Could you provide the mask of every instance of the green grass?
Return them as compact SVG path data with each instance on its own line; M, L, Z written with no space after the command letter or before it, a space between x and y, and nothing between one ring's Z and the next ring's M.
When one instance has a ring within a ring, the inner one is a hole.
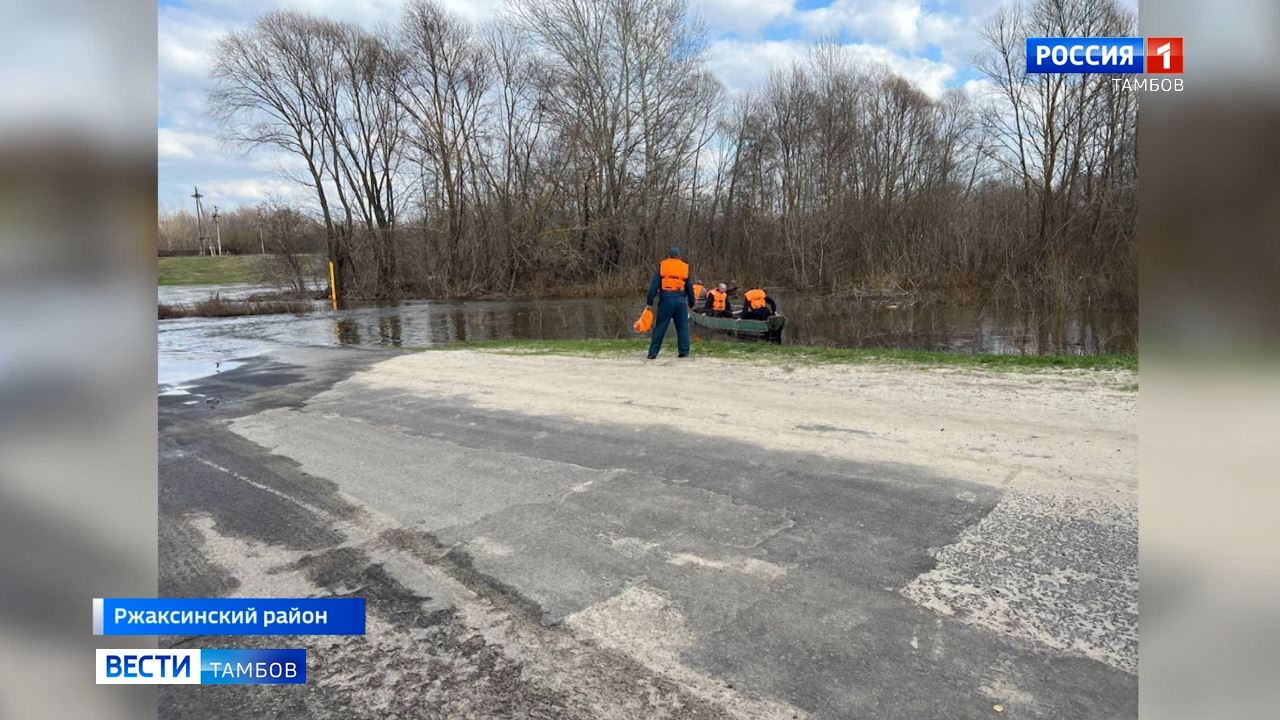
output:
M187 256L158 258L158 285L223 284L258 282L262 281L261 270L262 255L247 255L245 256Z
M931 351L835 348L769 344L704 341L694 344L693 354L697 356L788 365L847 364L905 364L968 367L1015 370L1045 370L1068 369L1095 370L1138 370L1137 354L1023 356L1019 355L971 354ZM500 353L602 357L614 357L644 353L647 347L647 339L622 340L506 340L454 344L440 349L469 349ZM671 352L675 348L666 347L663 352Z

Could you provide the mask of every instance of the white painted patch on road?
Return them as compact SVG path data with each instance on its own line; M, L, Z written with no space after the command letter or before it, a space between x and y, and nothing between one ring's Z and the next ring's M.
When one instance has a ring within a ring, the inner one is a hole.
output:
M657 543L650 542L634 537L618 537L610 539L610 544L613 549L626 557L634 559L640 558L652 550L658 547Z
M683 664L680 653L692 645L693 640L682 615L660 594L645 586L631 586L622 592L567 617L565 623L571 628L593 639L602 646L624 653L651 670L669 678L697 697L717 704L736 717L757 720L807 718L808 714L797 708L776 701L748 697L719 681Z
M688 553L677 553L669 557L668 562L678 566L697 566L720 570L728 570L754 576L759 576L774 580L787 574L787 569L779 565L755 558L747 557L720 559L707 558Z
M937 551L937 566L905 586L901 594L932 611L1057 650L1094 659L1131 673L1138 669L1138 583L1136 507L1066 496L1008 493L982 521L965 530L955 543Z
M478 536L467 542L467 550L493 556L503 557L511 555L513 551L511 547L485 536Z
M237 579L239 584L229 595L239 597L310 597L320 593L320 589L307 579L302 572L290 568L309 553L242 539L218 533L215 519L205 513L188 517L187 523L199 533L203 541L201 551L205 558Z

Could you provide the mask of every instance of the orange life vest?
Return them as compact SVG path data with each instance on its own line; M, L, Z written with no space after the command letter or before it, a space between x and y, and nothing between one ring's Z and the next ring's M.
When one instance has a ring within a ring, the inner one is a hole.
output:
M638 319L633 324L633 329L638 333L650 332L654 323L654 314L650 307L645 307Z
M661 277L661 289L665 291L684 291L689 274L689 265L678 258L668 258L661 261L659 273Z
M727 296L727 292L722 292L717 289L708 290L711 300L712 306L712 310L717 311L724 311L726 307Z
M696 300L701 300L706 291L706 287L701 284L694 284L693 288Z
M757 310L766 307L766 293L761 289L756 288L748 291L744 294L744 298L750 310Z

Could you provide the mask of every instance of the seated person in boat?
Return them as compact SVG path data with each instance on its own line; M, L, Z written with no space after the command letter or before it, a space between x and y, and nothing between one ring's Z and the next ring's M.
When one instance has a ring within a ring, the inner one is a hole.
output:
M720 283L717 287L707 291L702 308L706 315L716 317L732 317L732 305L729 299L729 295L727 287L724 283Z
M700 280L695 280L693 286L695 302L702 302L705 296L707 289L704 284L702 284Z
M761 288L753 288L743 294L743 307L740 315L741 319L766 320L773 314L777 312L775 301Z

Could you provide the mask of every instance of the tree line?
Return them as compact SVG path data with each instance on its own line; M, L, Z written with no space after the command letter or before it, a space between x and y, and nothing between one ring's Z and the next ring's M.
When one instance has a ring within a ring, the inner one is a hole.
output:
M494 23L472 26L427 0L412 0L396 24L375 30L296 12L272 12L218 42L209 105L228 142L243 148L271 147L291 155L309 201L301 205L326 256L334 262L343 297L450 296L594 286L606 290L641 286L668 245L679 245L701 277L837 292L870 287L1033 290L1066 301L1136 302L1136 98L1097 75L1027 75L1022 58L1025 36L1133 35L1136 19L1112 0L1031 0L1000 10L983 29L984 51L974 64L986 76L985 93L953 89L934 99L886 67L852 60L836 43L818 43L804 60L774 72L761 88L730 95L706 65L706 32L681 0L510 0Z

